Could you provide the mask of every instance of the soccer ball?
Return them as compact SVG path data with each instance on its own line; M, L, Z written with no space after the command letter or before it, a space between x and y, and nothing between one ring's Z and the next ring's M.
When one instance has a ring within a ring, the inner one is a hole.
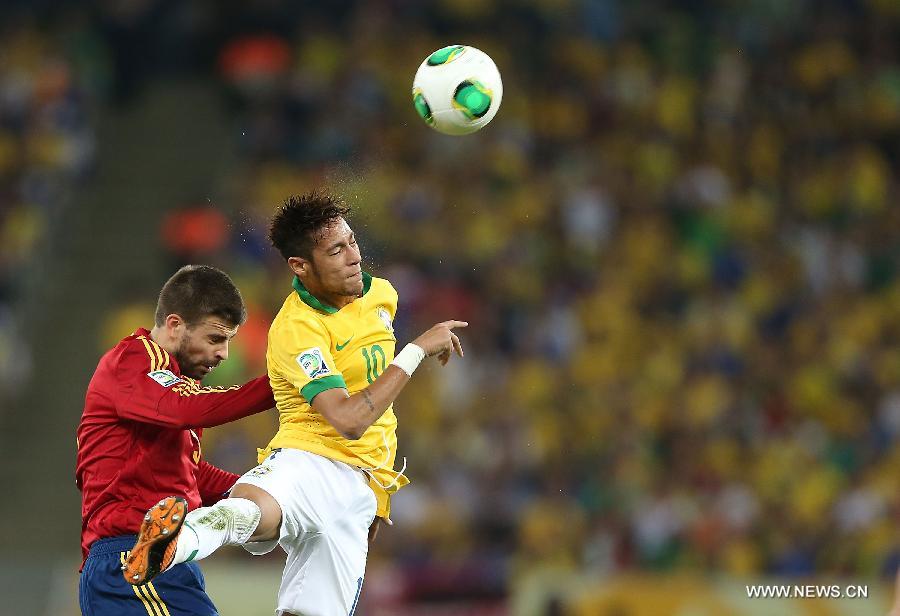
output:
M501 76L495 64L488 55L474 47L462 45L451 45L436 51L428 56L419 67L414 78L412 91L413 103L418 114L429 126L442 133L450 135L460 135L472 133L486 126L497 113L501 102L503 90Z

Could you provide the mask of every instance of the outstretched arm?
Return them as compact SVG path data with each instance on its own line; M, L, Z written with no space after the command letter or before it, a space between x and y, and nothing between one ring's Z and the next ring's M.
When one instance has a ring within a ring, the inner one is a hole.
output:
M468 326L465 322L452 320L437 324L417 338L412 344L407 346L368 387L351 396L344 388L328 389L315 396L310 404L345 438L353 440L360 438L364 433L385 411L394 401L409 380L419 361L425 357L437 355L442 364L446 364L453 352L463 356L461 344L453 329Z
M259 377L241 386L224 387L204 387L194 380L184 376L178 377L165 370L157 370L158 366L168 365L168 361L152 366L146 351L137 344L123 352L117 367L118 390L116 394L115 407L119 416L126 419L174 428L203 428L224 424L274 407L275 403L267 375Z

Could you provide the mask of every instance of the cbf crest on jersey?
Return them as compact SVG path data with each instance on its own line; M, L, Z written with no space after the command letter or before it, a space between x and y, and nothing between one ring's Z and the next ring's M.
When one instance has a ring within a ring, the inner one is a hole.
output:
M388 332L393 333L394 331L392 324L391 318L389 312L383 307L379 307L377 310L377 314L384 324L385 327Z
M330 370L325 362L322 352L318 347L314 347L301 352L296 358L297 362L309 378L312 379L329 374Z

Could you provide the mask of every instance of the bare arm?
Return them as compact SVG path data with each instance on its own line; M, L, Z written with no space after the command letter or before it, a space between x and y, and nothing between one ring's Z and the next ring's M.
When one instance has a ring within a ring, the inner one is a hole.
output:
M329 389L317 395L313 400L312 407L324 417L344 437L351 440L359 439L367 428L379 418L396 398L410 377L402 370L391 363L378 378L366 388L352 396L343 388Z
M394 401L411 377L404 370L392 363L366 388L351 396L346 389L340 388L326 390L316 396L312 402L313 409L322 415L344 437L351 440L359 439L365 432L386 410ZM436 325L417 338L413 343L421 348L427 356L437 355L442 364L446 364L454 351L462 358L463 352L459 339L451 330L456 327L466 327L467 323L460 321L447 321Z

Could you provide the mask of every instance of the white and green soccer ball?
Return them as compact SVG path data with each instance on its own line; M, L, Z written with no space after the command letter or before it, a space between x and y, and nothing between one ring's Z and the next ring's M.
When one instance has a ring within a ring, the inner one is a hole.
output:
M432 53L422 62L414 78L412 93L415 110L425 123L439 132L450 135L465 135L481 129L491 121L499 109L503 92L501 76L493 60L485 53L474 47L463 45L450 45Z

